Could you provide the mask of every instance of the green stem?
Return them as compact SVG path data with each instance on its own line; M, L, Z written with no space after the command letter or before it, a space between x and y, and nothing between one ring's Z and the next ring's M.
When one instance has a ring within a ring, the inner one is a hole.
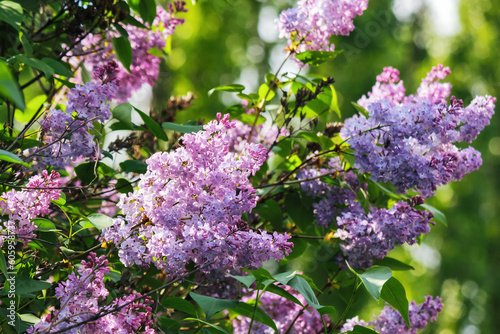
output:
M257 289L256 300L255 299L255 304L252 317L251 320L248 331L248 334L251 334L251 331L256 313L258 306L258 302L260 298L260 297L264 291L262 292L260 296L259 295L259 289Z
M354 301L357 291L361 284L360 282L358 285L358 282L359 278L356 278L356 282L355 283L356 287L353 292L346 308L336 324L333 329L330 333L333 334L342 321L345 317L347 313L351 307Z

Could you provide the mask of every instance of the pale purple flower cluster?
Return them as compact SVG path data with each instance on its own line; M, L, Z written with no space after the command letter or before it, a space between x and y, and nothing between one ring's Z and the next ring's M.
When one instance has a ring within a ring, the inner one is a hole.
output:
M439 312L441 312L443 305L440 297L433 298L432 296L426 296L424 303L417 305L414 300L410 302L409 309L410 329L408 328L399 312L390 306L386 305L380 315L373 320L367 323L361 320L357 317L347 320L340 332L343 333L353 330L354 326L358 325L366 327L367 326L373 327L375 331L381 334L415 334L426 327L428 323L436 321Z
M116 76L119 84L116 94L116 101L123 102L127 101L134 91L138 90L144 83L153 86L159 75L159 68L162 58L158 56L158 52L164 49L166 45L167 38L174 33L177 26L184 23L184 19L176 18L175 14L179 12L186 12L184 1L175 1L174 5L170 4L167 11L160 6L157 6L157 15L151 26L145 22L146 29L130 25L125 26L132 49L132 63L130 66L130 72L120 63ZM85 65L89 68L93 68L101 66L110 60L117 60L117 57L113 50L111 39L118 36L115 32L104 36L89 34L82 42L82 47L74 55L85 55ZM156 50L157 54L149 53L152 48ZM86 55L90 50L94 50L90 54Z
M2 231L0 235L0 248L8 236L9 238L16 237L25 244L31 241L35 236L34 232L38 227L32 223L32 219L49 213L49 208L52 200L58 200L60 196L60 190L57 188L61 186L60 174L53 171L49 174L45 169L41 175L36 175L30 178L25 188L20 191L12 190L1 195L0 200L0 211L2 215L8 214L8 221L3 222Z
M299 0L296 7L293 7L282 12L276 22L280 35L280 39L284 37L288 39L288 48L297 52L303 52L308 50L329 51L334 51L334 45L330 43L329 38L334 35L348 35L354 28L353 20L356 16L361 15L368 5L368 0Z
M112 116L107 101L113 98L116 89L115 78L117 66L116 62L112 61L107 64L95 70L97 81L88 82L84 85L78 85L70 90L65 111L56 109L49 112L41 123L44 135L43 139L45 144L43 148L34 154L40 167L52 166L56 169L63 169L73 163L82 161L87 159L94 160L99 158L99 153L93 135L88 132L94 128L93 122L104 122Z
M446 100L449 96L451 87L449 83L437 82L449 74L449 69L441 65L432 69L423 81L416 95L404 96L404 88L399 79L399 71L386 67L372 91L357 102L368 109L369 119L362 115L356 115L346 121L341 133L355 151L356 161L355 167L362 173L369 172L375 181L392 182L401 193L415 187L421 194L427 197L433 194L437 186L462 179L466 174L478 169L482 162L479 152L471 147L460 149L453 143L465 141L470 143L489 122L494 110L496 99L490 96L476 97L465 109L462 101L451 97L449 105Z
M397 246L405 243L412 244L416 243L419 236L430 232L430 225L435 224L429 220L433 218L432 213L414 208L415 205L423 204L423 199L420 197L416 197L411 200L411 205L403 201L395 203L391 209L373 209L367 214L361 213L345 212L337 218L337 223L338 227L334 236L344 241L340 246L343 255L338 260L345 259L352 268L367 268L372 266L375 259L381 259L385 257L389 251L393 249Z
M273 319L280 333L300 334L305 333L319 333L323 328L321 317L317 310L310 307L306 308L300 316L298 316L302 311L303 307L291 301L273 293L268 292L264 292L259 301L261 309ZM250 324L250 319L246 317L238 317L232 321L234 334L247 334ZM253 322L251 333L268 334L274 333L273 329L265 325L258 322ZM307 305L304 297L288 286L285 286L284 289L298 299L303 305ZM242 297L242 302L247 302L252 299L256 298L255 293ZM322 315L325 322L329 321L328 316ZM287 331L292 324L292 328L289 332Z
M258 144L246 143L241 154L229 151L230 137L227 132L233 125L229 120L229 114L222 117L218 113L218 120L210 122L197 134L186 134L181 138L182 146L174 151L156 153L147 160L148 169L139 182L137 190L122 197L118 205L126 217L115 219L115 225L103 231L102 237L117 244L121 261L127 266L155 264L159 268L174 276L184 272L186 264L193 262L206 272L215 269L225 270L230 268L255 267L272 258L279 260L289 253L293 244L286 241L291 236L249 230L247 223L241 220L241 215L252 210L256 204L256 192L248 178L257 172L266 158L267 150Z
M65 333L96 333L113 334L117 333L130 334L138 333L149 334L154 334L155 330L149 327L153 324L150 304L154 302L148 297L144 297L135 291L127 296L116 299L107 306L101 306L110 293L104 284L104 275L109 273L108 261L105 256L97 257L95 253L90 253L87 261L83 260L82 264L77 273L71 273L66 281L60 283L56 288L56 298L60 300L60 309L55 311L51 314L42 317L40 322L28 329L27 333L49 333L61 331L68 327L88 320L97 314L113 311L97 319L65 331Z
M297 179L304 179L313 178L321 175L328 174L337 179L346 182L346 186L342 188L335 185L330 185L322 181L318 178L313 180L306 181L301 183L302 189L309 197L315 198L320 197L319 201L313 204L315 219L317 224L324 227L328 227L331 223L335 222L337 216L344 212L350 212L354 214L361 214L365 212L356 200L356 192L360 189L361 185L356 175L351 171L345 173L341 165L341 160L337 157L328 160L328 167L319 169L311 168L304 169L297 173Z

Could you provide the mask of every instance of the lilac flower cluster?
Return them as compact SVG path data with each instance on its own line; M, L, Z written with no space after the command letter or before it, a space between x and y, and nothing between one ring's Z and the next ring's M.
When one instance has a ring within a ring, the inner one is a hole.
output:
M18 239L26 245L35 236L34 232L38 227L33 224L31 220L41 215L48 214L50 205L52 200L58 200L60 196L60 190L58 189L61 185L60 175L53 171L49 174L45 169L41 175L36 175L30 178L25 189L20 191L12 190L3 194L0 198L0 211L3 215L8 214L8 221L3 223L5 229L9 232L9 235L16 235ZM5 232L0 233L0 247L2 246L6 238Z
M334 177L345 182L347 186L342 188L335 185L330 185L317 179L306 181L301 183L303 191L311 198L320 198L318 202L313 203L314 213L317 224L324 227L328 227L342 212L350 212L354 214L362 214L364 212L359 202L356 202L356 192L360 189L361 185L356 175L351 171L345 173L342 168L340 159L337 157L328 160L328 167L319 169L311 168L301 170L297 175L297 179L307 179L316 177L322 175L329 174Z
M272 258L279 260L289 253L293 244L287 241L290 236L249 230L248 225L241 219L241 215L252 210L256 206L257 195L248 178L257 172L266 158L267 150L258 144L246 143L241 155L229 151L230 138L227 131L234 125L229 120L229 114L222 118L218 113L218 120L210 122L197 134L186 134L181 138L183 146L174 151L156 153L146 161L148 168L138 184L138 190L123 196L118 204L125 216L115 219L115 225L104 230L102 236L105 240L115 243L119 249L120 260L127 266L153 264L174 276L184 272L186 263L192 262L207 272L213 269L225 270L230 268L255 267Z
M120 64L116 75L119 86L116 93L116 101L123 102L127 101L130 96L144 84L154 85L159 75L159 68L161 61L161 57L150 52L153 48L158 53L165 48L167 38L174 33L177 26L184 23L184 19L176 18L175 14L181 12L187 12L184 1L175 1L174 4L170 4L167 11L160 6L157 7L157 14L151 26L147 23L143 24L148 28L141 28L130 25L125 26L132 49L132 61L129 72ZM74 53L74 55L85 55L85 63L88 68L93 68L101 66L110 60L117 60L117 57L110 42L113 37L118 37L117 33L110 33L107 35L96 35L90 34L82 41L80 50Z
M344 212L341 216L337 217L337 222L338 228L334 236L344 241L340 246L341 252L351 267L356 268L367 268L373 265L374 258L381 259L387 255L388 251L393 249L397 246L405 243L412 244L416 243L419 236L430 232L430 225L435 223L429 221L433 217L432 213L414 208L415 205L423 204L423 199L417 196L411 200L411 205L403 201L395 203L391 209L373 209L367 214L362 213Z
M106 299L109 293L104 284L104 275L109 273L108 261L105 256L97 257L95 253L90 253L87 261L83 260L82 264L77 273L71 273L66 281L60 283L56 288L56 298L60 300L61 308L50 314L42 317L41 321L28 329L27 333L47 333L58 332L75 324L87 322L79 326L63 331L67 333L96 333L113 334L117 333L130 334L138 333L149 334L155 334L154 329L150 328L152 324L151 305L153 301L148 297L144 297L135 291L127 296L115 300L107 306L100 306ZM109 313L95 320L89 321L95 314Z
M334 35L348 35L354 28L353 20L356 16L361 15L368 5L368 0L298 0L297 6L286 10L282 12L276 22L280 35L280 39L284 37L288 39L288 49L298 52L303 52L309 50L334 51L334 44L330 45L329 38Z
M268 292L264 292L259 299L259 303L262 303L261 309L273 319L278 329L279 333L301 334L302 333L319 333L323 328L321 317L317 310L308 307L302 312L303 307L291 301L273 293ZM246 317L237 317L232 321L234 334L244 334L248 333L250 323L250 319ZM261 323L255 322L252 325L252 333L269 334L275 333L273 329ZM304 297L288 286L285 286L284 289L298 299L303 305L307 305ZM247 302L252 299L256 298L255 293L242 297L242 302ZM322 315L325 322L329 321L328 316ZM292 328L289 332L288 330L291 325Z
M41 124L44 135L43 139L45 144L40 150L35 151L34 155L40 167L52 166L56 169L63 169L73 163L87 159L94 160L99 158L99 153L93 136L88 132L94 127L92 122L103 122L109 119L111 115L109 106L106 102L113 98L116 88L115 78L117 66L116 62L112 61L107 64L95 69L97 81L88 82L84 85L78 85L70 90L65 111L59 110L52 110L46 115Z
M432 70L423 81L416 95L404 96L405 90L399 79L399 72L392 68L385 68L383 73L379 76L372 92L357 102L368 110L369 119L362 115L356 115L346 121L341 133L355 151L356 161L355 167L362 173L369 172L375 181L392 182L401 193L415 187L421 194L427 197L433 194L437 186L462 179L466 174L478 169L482 162L480 153L471 147L460 149L453 143L464 141L471 143L489 122L494 110L496 99L490 96L477 97L465 108L462 101L451 97L449 105L446 100L449 96L451 87L449 83L439 83L451 71L440 64Z
M357 317L347 320L340 332L343 333L353 330L354 326L358 325L363 326L369 326L373 327L375 331L381 334L415 334L426 327L428 323L436 321L439 312L441 312L443 305L439 297L434 298L431 296L426 296L424 303L417 305L414 300L410 302L409 309L410 329L408 328L399 312L390 306L385 306L381 314L372 321L367 323Z

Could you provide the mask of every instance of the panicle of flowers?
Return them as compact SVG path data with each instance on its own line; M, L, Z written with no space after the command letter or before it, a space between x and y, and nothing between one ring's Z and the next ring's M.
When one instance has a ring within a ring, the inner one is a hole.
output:
M437 186L462 179L466 174L478 169L482 162L480 153L471 147L460 149L453 143L464 141L471 143L488 123L494 112L496 98L489 96L477 97L465 108L463 102L453 97L447 102L451 87L449 83L440 83L450 72L447 67L440 65L432 69L423 81L416 95L404 96L405 89L399 79L399 72L392 68L385 68L383 73L379 76L372 92L357 102L368 110L369 116L356 115L346 120L340 135L355 149L356 166L362 173L369 172L375 181L392 182L401 193L415 187L421 194L427 197L433 194Z
M397 246L405 243L412 244L416 243L419 236L430 232L430 225L435 224L429 220L433 218L432 213L426 211L415 209L415 205L423 204L423 199L419 196L411 199L410 204L404 201L396 202L391 209L373 209L367 214L356 212L343 212L337 219L338 228L334 236L344 241L340 246L343 255L338 260L346 259L350 266L354 268L368 268L372 266L375 259L381 259L385 257L389 251L393 249Z
M15 190L11 190L2 194L0 198L0 211L2 215L8 214L8 221L3 222L2 231L0 235L0 248L6 239L7 230L10 236L16 235L18 239L26 244L32 240L35 236L34 232L38 227L32 223L32 219L49 213L49 208L52 200L58 200L60 196L60 190L57 188L61 186L60 175L53 171L49 174L45 169L41 175L36 175L31 177L25 187L27 187L19 191Z
M340 332L342 333L352 331L356 325L373 327L375 331L381 334L415 334L419 331L424 329L430 322L436 321L439 312L441 312L443 305L440 297L433 298L432 296L425 296L425 302L417 305L414 300L410 302L409 309L410 329L408 328L399 312L390 306L386 305L379 316L367 323L357 317L347 320Z
M296 7L293 7L282 12L276 22L280 35L280 39L284 37L288 39L288 49L298 52L303 52L308 50L327 51L334 51L335 46L329 42L329 38L334 35L348 35L354 28L353 20L356 16L361 15L368 5L368 0L299 0Z
M87 159L94 160L99 158L99 153L93 136L88 131L93 129L93 122L104 122L112 116L107 101L112 99L116 90L115 76L118 65L113 60L105 65L94 70L97 81L88 82L83 85L77 85L70 90L65 111L56 109L48 112L41 123L44 136L43 140L45 144L40 150L36 149L32 155L36 158L39 168L43 168L47 166L52 166L56 169L63 169L73 163Z
M134 91L138 90L144 84L154 85L159 75L159 68L162 58L157 54L162 52L166 45L167 38L174 33L177 26L184 23L184 19L176 18L175 14L181 12L187 12L184 1L175 1L174 4L169 4L168 11L157 5L157 14L151 26L147 23L143 23L147 28L142 28L131 25L125 25L124 28L128 34L128 39L130 42L132 50L132 62L130 66L130 72L120 63L116 74L116 78L119 84L116 94L116 102L126 102ZM89 34L81 43L81 48L77 51L73 52L73 56L85 56L85 65L91 69L101 66L111 60L117 60L117 57L113 50L111 39L119 35L115 33L109 33L105 35L99 35ZM154 49L156 52L149 52Z
M207 272L213 269L225 270L230 268L255 267L272 258L279 260L289 253L292 246L287 240L291 236L250 230L240 216L245 212L249 212L255 207L257 199L256 192L248 178L257 172L266 158L267 150L258 144L246 143L243 152L239 154L229 151L230 137L227 132L233 125L229 120L229 114L222 117L218 113L218 120L210 122L204 126L204 130L194 134L186 134L181 138L182 146L174 151L156 153L147 160L148 169L139 182L138 190L123 196L118 204L125 216L117 218L113 226L103 231L102 238L117 244L120 259L126 266L154 264L173 276L183 273L187 263L192 262Z
M308 307L302 313L303 307L291 301L273 293L268 292L264 292L260 298L258 303L262 303L261 309L273 319L280 333L300 334L305 333L319 333L323 328L321 317L317 310ZM250 324L250 319L246 317L242 317L238 316L232 321L234 334L247 334ZM270 334L275 333L273 329L261 323L255 322L252 325L252 333ZM289 286L285 286L284 289L298 299L303 305L307 305L304 297ZM257 298L255 293L244 296L241 300L244 302ZM327 323L329 320L327 316L323 314L323 318ZM286 331L293 323L292 329L288 332Z
M110 294L104 284L104 276L109 272L108 261L105 256L97 257L95 253L90 253L87 261L83 260L78 271L70 274L67 280L60 283L56 288L56 298L60 300L60 309L55 311L51 314L43 316L41 321L29 329L26 333L50 333L60 331L75 324L81 323L83 324L63 332L68 333L101 333L112 334L117 332L125 334L141 333L150 334L156 333L150 326L152 325L151 306L153 302L149 297L144 297L135 291L129 295L115 300L107 306L100 306ZM90 320L94 315L110 312L97 319Z
M364 212L359 202L356 202L356 192L360 189L361 185L356 175L351 171L345 173L342 167L341 160L337 157L329 159L327 168L309 168L301 170L297 175L297 179L308 179L328 174L335 178L346 182L346 187L340 187L336 185L330 185L322 181L318 178L313 180L306 181L301 183L302 190L310 197L314 199L319 198L318 202L313 203L315 219L316 223L321 226L326 227L333 223L342 212L362 213Z

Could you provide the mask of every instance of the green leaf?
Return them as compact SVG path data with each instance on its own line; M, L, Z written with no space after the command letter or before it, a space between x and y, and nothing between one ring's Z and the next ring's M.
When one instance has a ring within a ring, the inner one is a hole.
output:
M161 303L164 307L184 312L188 314L192 315L196 317L197 316L197 312L196 308L193 304L186 300L182 298L178 297L169 297L164 299L163 299Z
M168 130L172 130L181 133L194 133L203 130L203 126L193 125L184 125L168 122L163 122L162 125L163 128Z
M375 266L367 270L361 274L358 273L353 269L349 266L350 270L360 278L363 284L369 293L379 302L381 291L383 286L392 276L392 272L390 268L384 267L377 267Z
M239 305L230 309L230 312L243 316L250 318L254 317L254 320L267 326L275 330L275 333L278 333L278 329L272 318L265 312L259 307L255 308L255 306L240 302ZM254 314L254 309L255 311L255 317Z
M306 230L314 221L313 211L304 206L301 198L298 192L290 192L285 199L285 209L291 219L298 225L302 231Z
M375 261L374 265L389 267L391 270L396 271L401 271L414 270L414 266L413 268L412 266L390 257L386 257L382 259L380 259Z
M399 311L405 322L410 329L409 310L409 305L405 290L403 285L395 278L391 277L384 285L381 292L381 298L383 299L397 310Z
M147 165L145 162L138 160L127 160L119 164L122 170L123 171L129 173L135 173L142 174L146 172L147 170Z
M308 305L309 305L317 309L324 307L319 304L319 303L312 289L305 279L299 276L297 276L293 278L293 279L289 281L287 285L293 288L299 292L305 299Z
M75 167L74 170L79 179L86 184L90 184L99 178L98 177L97 173L99 164L98 162L86 162L88 163L83 163Z
M179 329L180 331L181 326L179 322L173 319L162 316L157 318L161 329L167 333L165 334L180 333Z
M208 93L209 96L213 94L213 92L217 91L234 92L241 93L245 88L246 87L240 84L231 84L233 85L228 85L216 87L211 89Z
M55 74L61 75L67 77L73 77L73 73L70 68L66 63L50 58L42 58L42 61L52 68Z
M130 42L127 38L122 36L123 37L116 37L112 39L112 42L113 48L116 54L118 59L127 70L129 73L130 71L130 66L132 63L132 49L130 43Z
M97 228L98 230L102 230L113 225L113 219L110 217L106 215L100 213L96 213L88 216L87 218L93 226Z
M261 283L265 285L276 281L272 275L265 269L261 267L255 270L251 271L251 274L256 278L257 282Z
M15 115L14 115L17 120L23 123L26 123L30 121L37 112L43 105L47 100L47 96L44 94L35 97L30 100L27 105L25 110L22 112L16 111Z
M287 271L289 272L279 273L274 275L273 278L283 285L287 285L290 280L291 280L298 275L296 271Z
M446 217L443 212L432 206L427 204L424 204L420 205L420 207L431 212L434 216L433 219L434 221L442 224L447 227L447 221Z
M345 333L360 334L378 334L377 332L371 329L357 325L355 325L352 331L349 331Z
M222 310L232 308L238 306L239 302L235 300L229 300L221 299L205 296L199 295L193 292L188 293L204 311L206 315L206 319L209 320L213 315Z
M381 184L377 182L370 179L367 179L368 183L371 184L375 185L378 188L384 193L390 197L394 199L399 200L403 199L403 196L399 195L396 193L387 188Z
M125 28L123 28L120 24L115 22L114 24L113 22L113 25L123 38L124 37L128 37L129 35Z
M268 101L272 100L275 96L276 95L275 91L275 87L271 87L269 83L266 82L261 85L258 90L259 100L264 100Z
M134 107L135 110L137 111L147 127L158 139L160 139L164 141L168 141L168 138L165 132L161 126L149 116L145 114L145 113Z
M227 334L231 334L222 328L218 326L202 320L201 319L191 318L185 318L184 321L197 321L209 326L214 329L222 333Z
M132 106L130 103L126 102L127 103L122 103L113 108L112 113L113 117L121 122L126 124L130 126L130 129L133 129L133 125L131 119Z
M127 179L121 178L119 179L118 179L115 185L115 189L120 193L124 193L127 194L131 192L133 192L133 186Z
M146 22L150 24L152 23L156 16L156 2L153 0L129 0L128 2L130 6L135 12L139 13L142 19Z
M57 229L53 222L50 221L50 220L43 218L36 218L32 220L33 224L37 226L37 230L39 231L46 232L51 232L62 231L59 229Z
M259 203L253 212L258 213L264 222L269 221L275 230L282 230L283 214L280 206L275 200L270 199L263 203Z
M38 280L34 280L30 278L23 276L16 276L15 295L28 295L34 292L45 290L51 288L52 284L48 282Z
M335 58L338 54L342 53L342 49L338 51L306 51L295 55L296 59L297 59L306 64L312 65L313 66L317 66L325 62Z
M91 82L92 81L92 77L90 73L87 69L83 64L80 66L81 70L82 79L83 83Z
M7 262L6 261L5 256L1 249L0 250L0 270L4 275L7 279L9 278L7 266ZM4 241L7 242L9 241Z
M16 55L15 58L27 65L39 70L44 73L45 77L47 80L55 74L54 70L48 65L44 62L38 59L25 57L24 55Z
M15 313L15 319L11 320L11 318L7 318L7 315L10 315L10 313L6 306L0 309L0 314L6 319L10 322L13 321L15 331L18 333L22 333L26 332L28 328L34 325L41 320L33 314L23 314ZM9 329L5 323L0 326L0 329L4 330L6 334L11 333L15 333L8 330Z
M323 89L323 93L319 94L317 98L329 107L330 111L334 111L338 116L340 119L341 117L341 113L340 109L338 105L338 101L337 94L333 85L330 85L324 88Z
M16 3L12 1L0 1L0 21L3 21L15 28L18 31L20 31L20 26L24 18L23 14L23 10L20 4Z
M0 149L0 160L1 160L13 163L20 164L29 168L30 168L30 165L29 164L25 162L16 155L10 152Z
M64 193L62 192L61 191L59 199L55 200L52 200L51 202L56 204L60 206L62 206L66 204L66 197Z
M240 276L236 275L226 274L226 275L235 279L242 283L249 288L255 282L256 278L253 276Z
M367 118L369 117L369 114L367 110L358 104L354 102L351 102L355 109L361 114Z
M284 289L276 285L272 284L266 287L266 289L267 292L273 293L280 296L297 304L301 306L303 306L299 300L294 296Z
M13 102L16 106L18 108L23 111L26 109L25 103L24 96L21 90L17 81L13 77L8 66L4 61L0 61L0 96Z

